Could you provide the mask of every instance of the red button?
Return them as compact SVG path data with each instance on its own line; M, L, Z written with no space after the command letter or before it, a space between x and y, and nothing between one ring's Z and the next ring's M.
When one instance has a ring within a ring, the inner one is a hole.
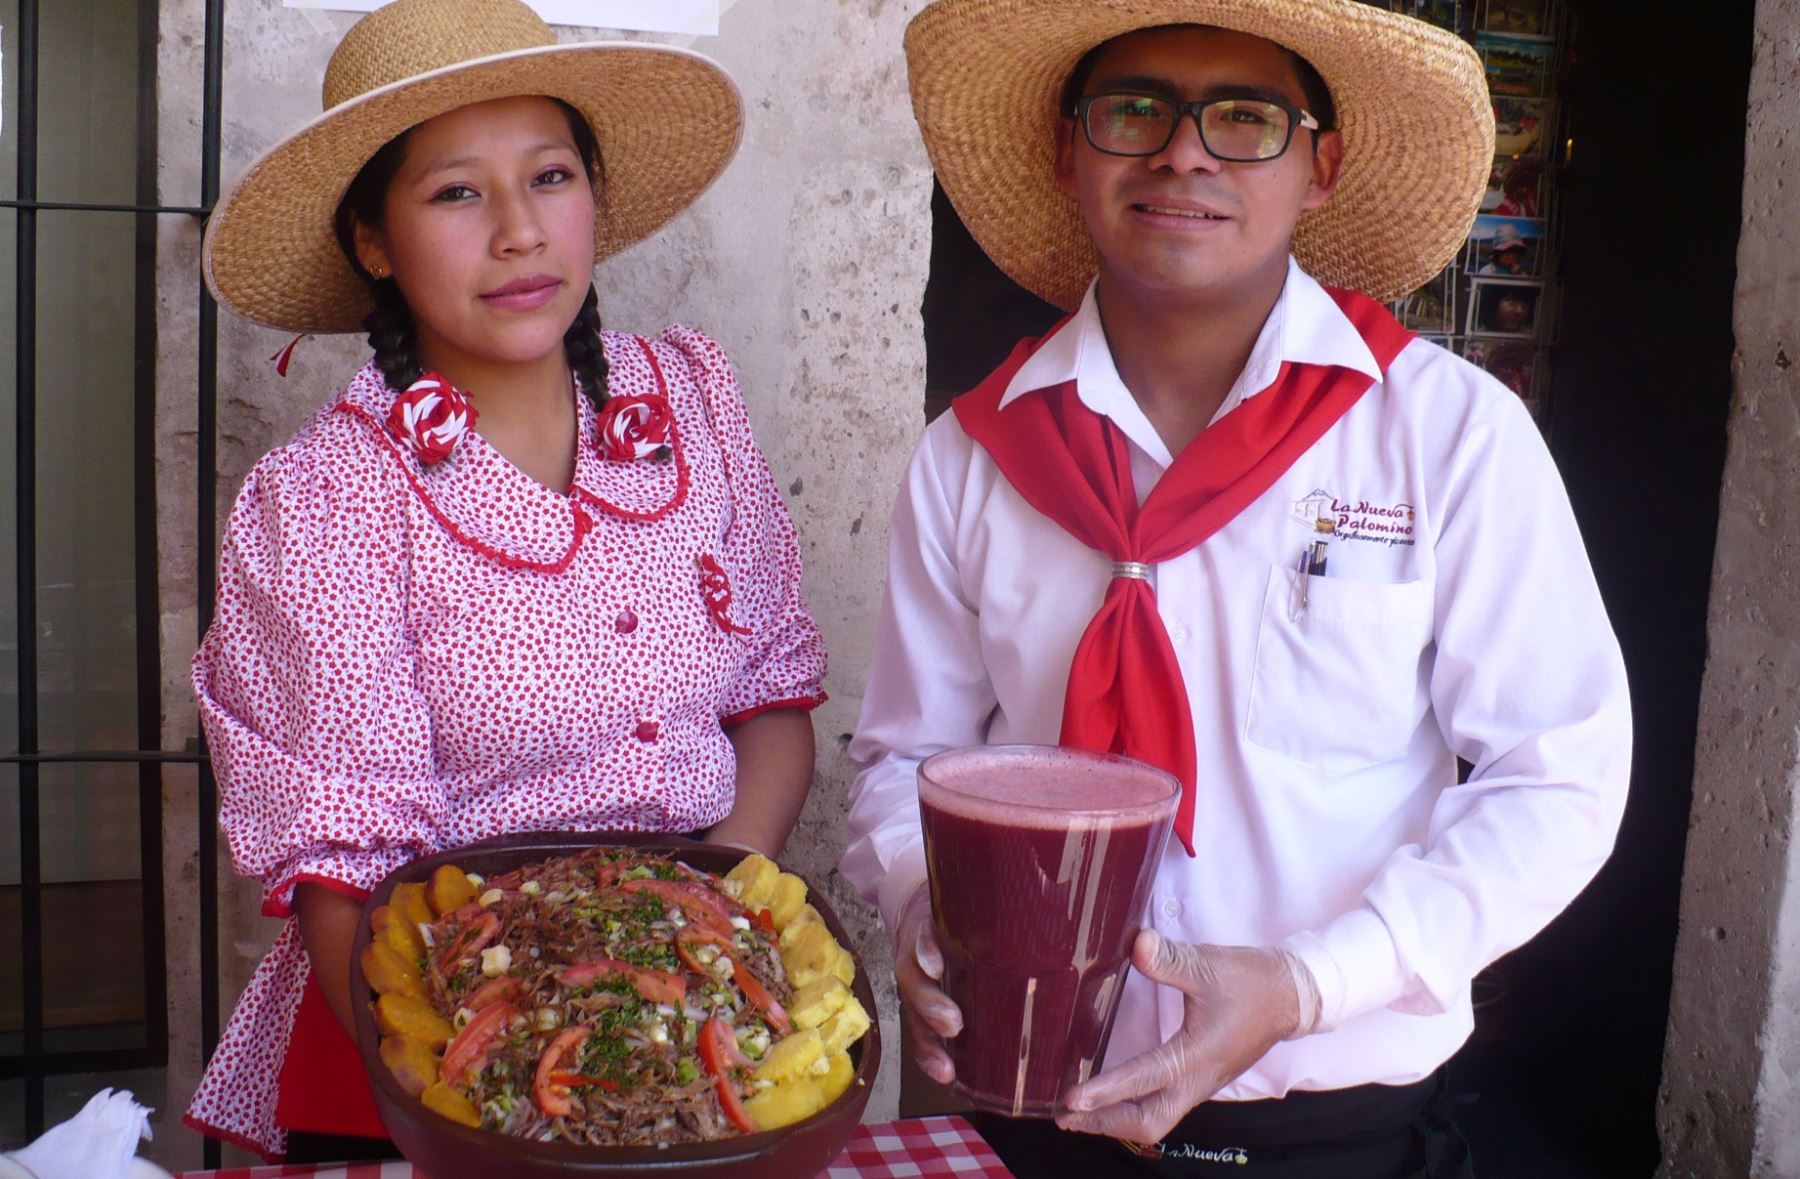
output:
M615 630L620 634L628 634L634 631L638 624L638 619L634 612L628 609L620 612L615 619Z
M642 722L636 727L635 734L642 742L653 742L658 739L660 732L660 725L656 722L647 720Z

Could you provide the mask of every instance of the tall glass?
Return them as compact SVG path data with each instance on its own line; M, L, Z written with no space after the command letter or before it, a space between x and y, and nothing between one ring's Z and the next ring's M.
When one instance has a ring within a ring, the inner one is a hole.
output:
M963 1012L964 1030L948 1042L958 1091L980 1108L1017 1117L1051 1117L1063 1092L1088 1078L1105 1051L1134 938L1171 828L1180 788L1172 774L1130 759L1045 746L1012 745L949 750L926 759L919 769L919 793L935 926L945 963L944 987Z

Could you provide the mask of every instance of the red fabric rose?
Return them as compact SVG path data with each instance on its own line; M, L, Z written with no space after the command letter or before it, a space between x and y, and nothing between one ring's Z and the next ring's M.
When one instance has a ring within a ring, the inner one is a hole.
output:
M479 415L464 394L436 372L426 374L410 386L394 403L388 415L387 426L390 433L409 448L423 464L430 465L447 458L465 433L475 425Z
M673 422L672 411L667 400L658 394L609 397L600 412L598 422L598 447L603 458L612 461L627 462L648 457L659 457L658 452L670 445Z

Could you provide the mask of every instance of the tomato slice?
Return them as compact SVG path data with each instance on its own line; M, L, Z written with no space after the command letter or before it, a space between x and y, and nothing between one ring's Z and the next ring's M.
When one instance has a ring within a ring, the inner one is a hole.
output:
M677 936L677 952L690 968L704 976L712 977L710 970L694 954L695 945L716 946L722 955L732 961L733 968L732 981L739 987L748 1002L762 1012L773 1030L785 1036L791 1029L791 1022L783 1006L746 965L743 957L729 938L721 938L709 930L689 928Z
M704 886L696 884L658 879L638 879L625 882L619 886L622 891L637 893L650 893L679 908L690 920L729 938L733 928L730 922L731 914L723 898Z
M510 977L501 977L490 980L479 987L460 1004L471 1011L478 1012L497 1001L515 999L523 992L524 986L522 979Z
M701 1031L698 1041L699 1053L706 1070L715 1077L715 1087L724 1111L729 1121L742 1132L755 1133L759 1129L744 1111L735 1082L728 1071L728 1064L744 1060L731 1027L715 1015L707 1020Z
M778 932L774 924L771 911L766 908L762 908L749 915L753 925L767 933L774 934Z
M452 1084L461 1084L467 1074L478 1068L489 1046L517 1011L509 1001L494 1001L483 1007L446 1046L441 1066L442 1079Z
M564 1117L573 1112L569 1086L557 1082L558 1065L565 1054L577 1047L592 1034L592 1028L583 1024L566 1029L553 1039L540 1058L534 1080L533 1093L534 1101L547 1116Z
M641 998L651 1003L681 1004L686 995L686 980L679 975L608 958L598 958L563 968L555 973L558 981L570 987L584 986L601 977L623 976Z
M435 963L440 970L448 970L458 962L478 953L499 935L502 926L498 915L490 911L484 911L453 938L438 956Z

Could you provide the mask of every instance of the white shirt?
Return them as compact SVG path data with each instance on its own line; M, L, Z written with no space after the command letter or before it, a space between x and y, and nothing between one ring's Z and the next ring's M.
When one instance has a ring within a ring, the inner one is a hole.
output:
M1433 343L1411 341L1382 380L1368 346L1326 293L1291 262L1287 283L1220 415L1271 385L1283 360L1345 365L1378 381L1269 491L1196 549L1153 567L1153 587L1190 696L1199 769L1192 859L1172 838L1158 871L1146 920L1165 936L1193 942L1287 947L1311 969L1322 999L1317 1033L1276 1047L1219 1096L1239 1100L1426 1077L1458 1048L1473 1026L1469 982L1479 969L1533 936L1583 888L1609 854L1626 799L1631 727L1623 663L1556 468L1521 401L1494 379ZM858 761L842 871L893 927L901 904L926 877L914 779L918 760L940 749L982 743L1057 741L1073 649L1104 596L1112 563L1029 506L949 413L928 427L913 458L890 527L888 589L852 757ZM1112 420L1131 442L1134 483L1143 496L1173 460L1115 370L1091 287L1079 311L1018 370L1002 403L1073 378L1083 404ZM1107 1057L1112 1065L1169 1037L1181 1026L1180 993L1130 974ZM1325 574L1308 577L1302 610L1297 565L1320 515L1335 520ZM1474 765L1467 784L1457 785L1457 757Z

